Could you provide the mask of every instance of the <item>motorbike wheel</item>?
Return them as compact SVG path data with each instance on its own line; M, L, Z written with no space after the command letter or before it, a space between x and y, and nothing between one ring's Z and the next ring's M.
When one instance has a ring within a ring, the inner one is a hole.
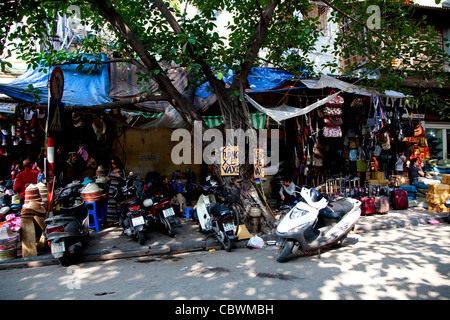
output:
M281 244L279 248L278 253L276 259L279 262L285 262L287 259L292 250L294 243L293 241L285 239Z
M216 234L216 237L219 242L225 251L226 250L227 252L231 252L232 247L233 243L230 238L226 236L226 235L223 231L219 231L219 234Z
M59 258L58 259L59 262L61 266L66 267L70 266L72 264L72 260L68 253L66 251L63 256Z
M144 245L146 240L144 231L138 231L137 238L139 239L137 239L139 244L142 245Z
M227 252L231 252L232 246L233 244L230 238L226 236L225 235L224 244L224 248Z
M239 210L237 206L236 205L232 205L231 207L232 213L233 211L235 225L236 225L235 233L236 237L239 231L239 220L240 218L239 214Z
M170 237L174 237L175 233L174 232L171 224L169 220L167 219L169 218L164 218L163 220L163 224L167 233Z

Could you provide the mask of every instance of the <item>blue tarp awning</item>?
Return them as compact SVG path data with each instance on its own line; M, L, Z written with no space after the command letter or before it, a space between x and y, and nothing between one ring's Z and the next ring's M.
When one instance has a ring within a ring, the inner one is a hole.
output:
M111 64L105 63L93 67L92 72L88 72L90 65L85 65L81 70L77 70L78 64L60 65L64 75L64 89L62 101L66 106L96 106L140 95L142 86L137 83L137 68L129 63L124 65L115 63ZM49 68L47 74L41 71L30 69L8 84L0 84L0 92L16 99L43 104L48 104L48 86L53 68ZM248 78L251 92L262 92L272 90L293 79L293 75L287 71L269 68L252 68ZM199 108L206 109L215 102L216 98L209 86L209 82L206 82L195 91L195 105ZM169 68L169 76L178 90L183 91L187 84L187 76L184 68ZM139 104L145 109L163 111L170 104L165 101L154 101ZM229 85L233 82L234 71L229 71L223 74L223 80ZM150 87L152 92L157 91L157 84L149 78ZM35 97L29 88L30 84L39 91ZM102 61L107 61L106 56L102 55Z
M110 84L107 64L103 64L92 68L92 72L88 72L89 66L85 66L79 71L77 70L78 64L72 64L68 65L60 65L64 75L64 88L62 102L67 106L93 106L108 103L113 101L109 96L109 88ZM0 92L14 98L26 101L44 104L48 104L48 86L53 68L52 66L47 73L30 68L17 78L11 82L6 84L0 84ZM35 95L39 96L35 98L29 87L30 83L35 90L41 91ZM106 55L102 60L106 61Z

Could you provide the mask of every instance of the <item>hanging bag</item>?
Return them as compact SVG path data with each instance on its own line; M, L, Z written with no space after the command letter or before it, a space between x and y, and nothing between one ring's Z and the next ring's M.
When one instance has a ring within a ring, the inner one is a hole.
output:
M414 132L413 136L415 137L419 137L423 136L425 131L424 130L420 122L420 120L419 119L417 124L414 124ZM418 106L417 108L417 115L419 115ZM411 117L411 122L412 120L412 115ZM414 107L413 108L414 110Z
M358 150L358 156L356 164L357 170L359 172L366 172L367 170L367 164L366 157L364 153L364 150L361 146Z
M342 137L342 130L340 126L327 126L323 128L323 136L327 138L338 138Z
M408 123L405 123L401 125L404 137L413 137L414 135L414 127L412 123L413 114L413 110L411 110L411 115L409 115L408 108L406 107L410 105L407 102L405 105L405 109L408 116Z
M424 135L424 130L421 124L419 123L414 126L414 137L420 137Z
M325 106L324 110L323 111L323 115L326 116L342 116L342 114L343 112L341 107L335 107Z
M366 124L367 131L370 133L374 133L378 131L378 126L377 117L378 119L377 112L377 100L372 97L371 96L370 109L369 107L368 118ZM373 111L373 115L371 118L372 109Z
M344 100L341 96L337 95L335 97L325 104L329 107L341 107L343 105L344 101ZM329 95L336 93L334 90L332 90Z
M337 117L338 116L334 117L327 117L323 118L323 120L326 126L338 126L343 124L343 121L342 117Z

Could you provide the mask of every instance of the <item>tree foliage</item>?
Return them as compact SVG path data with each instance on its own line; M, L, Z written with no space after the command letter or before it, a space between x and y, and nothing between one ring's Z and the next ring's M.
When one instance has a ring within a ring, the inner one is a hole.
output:
M53 64L79 61L81 53L95 53L113 51L124 60L139 59L148 69L146 76L153 76L188 123L198 118L192 104L183 94L177 95L164 77L164 72L158 65L158 61L174 62L186 68L190 75L190 84L194 86L208 80L222 103L224 113L232 113L234 107L241 104L238 99L246 85L247 76L252 67L258 66L263 62L257 57L261 49L267 52L266 59L274 65L297 74L307 72L313 76L313 63L305 54L315 50L315 44L321 33L318 18L308 15L314 3L306 0L189 0L185 2L154 0L75 0L53 1L22 0L18 1L3 1L1 5L0 32L2 57L7 58L12 50L17 50L20 58L29 62L30 67L45 69ZM433 84L437 89L449 81L442 67L449 59L434 27L427 23L426 17L412 17L413 7L403 5L402 1L389 1L379 0L357 1L324 0L325 5L333 9L330 19L341 26L341 31L336 34L335 42L324 47L323 51L335 56L336 60L327 64L338 73L350 76L356 75L367 78L370 85L382 90L389 89L410 93L410 89L404 87L404 80L414 75L433 80ZM56 17L72 14L75 5L79 10L82 24L89 25L96 36L86 38L79 49L72 53L56 50L49 39L57 33ZM218 14L222 12L229 12L231 17L225 28L227 33L226 37L217 31ZM220 76L230 69L236 72L231 88L226 88ZM196 15L188 15L185 10L188 3L198 9ZM359 59L342 66L340 60L356 55ZM298 49L297 54L285 55L291 49ZM41 52L36 51L36 43L46 49ZM6 47L6 39L12 41L13 45ZM1 64L4 68L8 64L2 58ZM369 7L379 9L379 15ZM18 24L16 29L12 28L14 23ZM371 76L381 74L381 78Z

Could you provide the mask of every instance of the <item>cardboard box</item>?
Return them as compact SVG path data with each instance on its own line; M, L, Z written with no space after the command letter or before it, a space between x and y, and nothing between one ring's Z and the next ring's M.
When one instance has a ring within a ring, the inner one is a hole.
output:
M428 192L431 193L441 193L449 192L450 194L450 185L448 184L429 184L428 187Z
M443 204L438 204L428 203L428 210L436 212L450 212L450 208L445 207L445 205Z
M445 184L450 184L450 174L442 174L442 183Z
M378 172L372 172L371 174L371 178L374 180L383 180L385 179L384 174L385 173L381 172L377 171Z
M389 185L389 180L387 179L381 179L380 178L379 183L382 187L385 187Z
M376 185L380 185L379 180L374 180L370 179L372 180L366 180L369 181L371 186Z
M444 204L448 198L448 196L447 195L431 193L427 192L426 195L426 199L428 203L437 204Z

